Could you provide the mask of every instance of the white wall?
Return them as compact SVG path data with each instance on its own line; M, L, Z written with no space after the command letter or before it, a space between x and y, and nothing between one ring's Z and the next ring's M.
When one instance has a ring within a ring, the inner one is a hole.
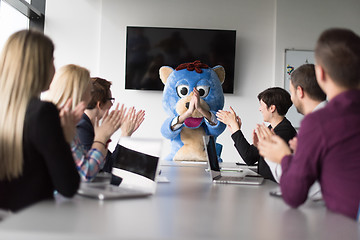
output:
M277 12L276 17L277 21L276 26L276 45L275 84L279 86L284 86L284 54L286 48L292 48L306 50L313 50L315 46L317 38L322 31L328 28L335 27L343 27L351 29L358 34L360 34L360 0L325 0L304 0L300 1L294 0L277 0Z
M231 104L244 120L244 131L251 141L251 132L256 123L261 123L261 116L258 110L257 94L262 90L272 85L274 72L273 62L274 30L274 17L275 1L264 0L226 1L226 5L216 0L181 1L145 0L120 1L114 0L92 0L62 1L48 0L46 11L46 28L45 32L53 38L57 46L56 59L57 66L75 62L89 68L92 72L113 82L112 92L116 99L129 106L134 104L137 108L146 109L146 121L133 136L146 137L161 137L160 128L163 122L167 117L161 106L162 93L130 90L124 90L125 49L126 25L226 29L237 29L236 69L235 74L235 94L225 96L225 109ZM230 134L227 130L220 136L218 141L224 145L223 158L230 161L238 161L240 158L233 146ZM167 149L165 153L169 152L169 141L165 140ZM99 45L96 38L100 36ZM100 31L97 27L100 22ZM101 15L101 20L96 19Z
M77 1L69 0L46 0L46 6L45 33L54 41L55 47L55 67L59 68L64 65L69 64L77 64L89 69L93 75L97 75L99 67L99 55L101 31L100 27L101 19L101 8L102 4L100 0L75 0Z
M130 1L120 0L78 0L74 1L66 0L47 0L45 31L55 42L57 49L55 55L57 67L70 63L77 63L90 69L93 75L101 76L113 82L113 94L117 100L129 106L134 105L138 108L146 110L146 121L133 136L146 137L161 137L160 128L163 122L167 117L161 106L162 92L155 92L128 90L124 90L125 62L125 30L127 25L170 27L227 29L237 29L237 38L235 70L235 94L225 94L225 109L232 105L243 120L243 132L251 143L251 133L256 124L261 122L262 118L258 110L257 94L266 88L277 85L283 87L283 52L285 48L312 49L319 34L326 27L339 26L348 27L359 33L360 2L356 0L343 0L340 5L337 0L329 0L325 2L320 0L306 0L302 1L294 0L228 0L224 1L212 0L185 0L181 1L167 0L134 0ZM239 161L240 158L234 147L227 129L217 140L224 145L222 158L226 161ZM169 151L169 143L165 140L167 149L165 153Z
M306 0L300 1L290 0L277 0L276 23L275 66L275 85L284 87L285 49L313 50L317 39L320 33L327 28L336 27L342 27L349 28L360 34L360 0L347 0L339 2L338 0ZM297 119L296 123L304 117L298 113L294 107L290 108L292 120Z

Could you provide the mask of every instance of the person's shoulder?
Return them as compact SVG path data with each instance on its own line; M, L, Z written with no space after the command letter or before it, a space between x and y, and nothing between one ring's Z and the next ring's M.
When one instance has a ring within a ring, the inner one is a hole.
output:
M84 112L82 116L82 117L78 123L77 126L77 128L81 127L84 128L88 127L92 127L92 124L90 119Z
M38 118L39 116L54 115L58 116L59 113L57 108L53 103L45 101L41 101L40 99L34 98L29 101L27 109L26 114L28 118Z
M274 129L275 133L278 130L288 129L295 130L295 129L290 121L285 117Z
M274 130L275 134L280 136L281 137L285 140L287 141L293 138L297 133L296 129L292 126L291 122L286 118L284 118L282 122L275 127Z
M309 131L313 131L316 129L322 128L326 123L328 119L329 112L326 106L322 108L310 113L305 116L301 122L300 130L301 129L306 129Z
M49 110L53 109L57 110L56 106L52 103L47 101L43 101L39 99L35 98L34 98L30 100L28 105L28 109L32 109L30 110L35 111L37 110L40 111L44 109L48 109Z
M310 113L305 116L304 117L302 122L312 122L314 123L318 121L322 121L320 120L325 117L328 113L328 109L327 109L326 105L321 108L317 109L317 110Z

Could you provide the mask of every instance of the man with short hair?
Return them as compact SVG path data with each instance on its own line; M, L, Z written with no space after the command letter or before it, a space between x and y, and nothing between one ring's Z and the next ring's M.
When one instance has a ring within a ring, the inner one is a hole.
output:
M298 112L301 114L306 115L319 109L325 106L327 102L326 99L326 95L317 83L314 64L304 64L299 67L295 69L291 76L290 81L289 88L291 95L291 99ZM290 147L294 152L296 151L297 141L296 137L289 141Z
M299 67L295 69L291 75L290 83L290 87L291 99L298 112L304 115L306 115L321 107L323 107L326 103L326 94L322 90L318 84L316 78L315 72L315 68L314 64L304 64Z
M326 99L326 94L322 90L318 84L316 79L315 68L314 64L303 64L292 72L290 80L290 87L291 99L298 112L304 115L306 115L319 109L325 106L327 102ZM308 197L313 200L322 200L321 189L319 183L315 182L309 190ZM282 172L281 165L273 162L269 160L265 159L269 166L271 170L276 181L279 183ZM297 137L295 137L289 141L290 148L295 152L297 145Z
M316 64L315 68L318 84L328 97L329 101L325 107L304 117L298 135L298 145L295 154L291 156L291 150L284 141L276 136L260 140L258 147L261 155L268 159L281 164L282 170L280 185L284 201L292 207L297 207L306 201L309 189L316 180L320 183L324 200L328 209L356 219L360 201L360 152L359 148L360 134L360 37L350 30L337 28L324 31L319 37L315 50L315 56ZM262 138L267 129L263 127L259 133Z

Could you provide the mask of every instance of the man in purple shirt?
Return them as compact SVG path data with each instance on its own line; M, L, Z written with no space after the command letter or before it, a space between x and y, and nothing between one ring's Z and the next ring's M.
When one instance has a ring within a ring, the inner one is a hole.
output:
M277 136L265 137L266 133L260 131L260 137L259 150L261 155L268 159L281 164L282 172L280 183L284 201L292 207L297 207L306 201L309 188L317 179L320 183L324 201L328 209L345 215L355 219L358 211L360 200L360 67L360 37L350 30L342 29L328 29L319 36L315 50L315 57L316 63L315 70L318 83L328 97L329 103L323 108L306 116L302 122L298 135L298 143L296 152L292 156L290 149L285 142Z

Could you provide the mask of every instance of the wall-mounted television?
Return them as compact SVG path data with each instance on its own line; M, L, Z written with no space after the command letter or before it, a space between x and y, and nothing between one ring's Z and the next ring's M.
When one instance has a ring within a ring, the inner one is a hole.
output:
M221 64L225 69L225 81L223 84L223 89L224 93L233 93L234 83L235 50L236 40L236 30L225 30L174 28L127 26L126 55L125 89L150 90L158 90L162 91L164 86L159 77L159 68L162 66L169 66L175 69L179 65L183 63L199 60L211 67Z

